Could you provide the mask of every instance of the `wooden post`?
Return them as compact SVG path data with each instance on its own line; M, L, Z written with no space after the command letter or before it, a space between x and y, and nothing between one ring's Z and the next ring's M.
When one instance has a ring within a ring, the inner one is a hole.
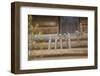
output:
M71 48L71 40L70 33L68 33L68 48Z
M79 40L80 35L80 32L78 31L76 31L76 37L78 42L80 43L80 38Z
M32 50L33 43L33 39L32 34L29 34L28 39L28 44L29 50Z
M66 43L66 49L68 46L68 37L66 33L64 33L64 39Z
M52 49L51 48L51 43L52 39L50 34L48 44L48 50Z
M55 49L57 49L57 45L58 37L57 35L55 38Z
M63 49L62 37L61 33L60 35L60 39L59 37L60 43L60 49Z

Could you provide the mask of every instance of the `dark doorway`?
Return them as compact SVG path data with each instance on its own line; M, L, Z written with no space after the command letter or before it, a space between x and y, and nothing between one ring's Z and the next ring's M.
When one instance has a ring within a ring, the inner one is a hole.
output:
M70 32L68 33L73 33L77 30L79 30L79 17L70 17L66 16L68 17L60 17L60 33L65 33Z

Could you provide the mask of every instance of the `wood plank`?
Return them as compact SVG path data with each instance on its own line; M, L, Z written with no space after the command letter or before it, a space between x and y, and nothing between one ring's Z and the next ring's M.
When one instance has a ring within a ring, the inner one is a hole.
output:
M34 58L32 59L36 58L40 58L51 57L56 57L59 56L57 57L61 56L63 57L64 56L69 57L67 56L72 56L74 59L74 56L80 56L81 59L81 56L87 56L88 52L87 53L87 48L74 48L72 49L63 49L49 50L42 50L36 51L38 50L29 51L29 58Z
M71 47L74 48L87 47L88 45L87 40L83 40L81 41L71 41ZM36 49L37 50L44 49L48 49L48 42L40 42L33 44L31 47L35 50ZM63 48L68 48L67 42L64 41L63 44ZM55 43L56 42L52 42L51 45L51 49L54 49ZM60 42L57 43L57 48L60 48Z
M55 27L51 27L47 26L49 27L39 27L37 31L41 32L43 34L54 34L58 32L59 30L59 29L56 25Z
M31 38L31 36L33 40L38 41L48 41L50 36L51 36L53 41L54 41L56 36L58 35L56 34L46 34L42 35L35 35L32 37L31 35L28 36L30 40ZM76 40L78 38L81 40L87 40L87 34L82 35L78 36L75 35L77 34L72 34L70 35L71 39L72 40Z
M58 26L58 23L54 21L46 21L42 22L37 22L39 23L39 27L54 27Z

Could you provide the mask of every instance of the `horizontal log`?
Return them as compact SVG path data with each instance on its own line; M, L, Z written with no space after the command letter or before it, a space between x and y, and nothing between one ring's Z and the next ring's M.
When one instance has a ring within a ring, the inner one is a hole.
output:
M87 48L74 48L72 49L63 49L49 50L42 50L36 51L38 50L29 51L29 58L33 59L38 58L52 57L63 57L63 56L67 57L72 56L73 59L75 55L76 56L80 56L81 59L81 56L87 56L88 52L87 53Z
M52 27L58 26L58 23L56 22L50 21L52 22L39 22L39 27L49 27L47 26Z
M51 35L51 37L54 42L55 38L56 36L57 38L57 34L46 34L44 35L32 35L34 36L30 35L28 36L29 40L32 39L34 41L48 41ZM78 36L74 33L75 34L70 34L70 39L72 40L76 40L78 38L81 40L87 39L87 34L82 35ZM66 38L67 38L67 37L66 36Z
M39 27L37 31L42 32L42 34L54 34L58 32L59 28L56 26L54 27Z
M37 42L35 43L42 42L48 42L49 40L50 39L41 40L43 39L39 40L32 40ZM87 40L87 38L83 38L75 39L77 38L73 39L75 38L71 39L71 41L75 41L80 40L80 41L85 40ZM53 39L50 41L55 42L55 38L51 38ZM67 40L63 39L62 39L63 42ZM59 39L58 40L59 42Z
M49 25L50 26L54 26L58 24L58 17L56 16L57 17L51 16L34 16L33 19L32 23L34 24L34 25L38 23L41 27L41 25L48 26Z
M74 41L71 41L71 47L74 48L87 47L88 45L87 40L77 41L78 40ZM36 50L43 49L48 49L48 42L39 42L37 43L36 43L30 46L33 50L36 49ZM64 50L66 48L68 48L68 44L67 43L69 42L65 41L63 42L63 46ZM51 49L54 49L55 43L56 42L52 42L51 45ZM57 48L60 48L60 42L57 42Z

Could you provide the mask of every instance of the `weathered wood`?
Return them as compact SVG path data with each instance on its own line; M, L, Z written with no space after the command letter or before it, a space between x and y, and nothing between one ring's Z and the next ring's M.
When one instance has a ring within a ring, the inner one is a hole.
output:
M51 35L50 35L48 43L48 50L51 49L51 44L52 40Z
M81 55L79 56L86 55L87 55L88 51L87 53L87 48L74 48L72 49L62 49L48 50L40 50L36 51L38 50L29 51L29 57L34 57L32 58L37 57L38 59L38 57L42 58L40 57L50 56L51 56L51 57L56 55L57 56L63 55L61 56L65 55L63 56L74 56L72 57L76 56Z
M44 35L34 35L32 39L36 41L48 41L49 39L49 35L51 35L53 42L55 39L56 34L46 34ZM86 33L85 35L84 33L84 35L80 35L78 38L81 40L86 40L88 38ZM76 40L77 38L76 34L70 34L70 39L72 40ZM29 38L33 36L29 35Z
M53 34L58 32L59 31L59 27L57 26L53 27L47 26L49 27L40 27L36 30L42 33L43 34Z
M87 40L80 41L80 44L77 40L75 41L71 41L71 48L76 48L87 47L88 46L87 41ZM42 45L43 48L41 49L48 49L48 42L41 42L39 43L40 42L36 43L32 46L34 51L35 49L39 50L41 45ZM51 44L49 49L54 49L55 47L55 49L59 48L60 49L61 48L60 44L59 40L57 43L53 42L49 44ZM68 45L66 43L66 41L62 43L63 47L62 48L68 48Z

